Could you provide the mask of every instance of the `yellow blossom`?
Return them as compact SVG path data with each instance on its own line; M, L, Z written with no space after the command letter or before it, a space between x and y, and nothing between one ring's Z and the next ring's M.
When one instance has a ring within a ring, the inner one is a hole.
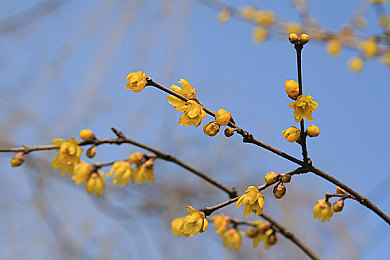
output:
M352 71L356 72L360 72L363 68L364 66L364 62L362 58L358 57L355 57L351 58L348 62L349 67Z
M363 42L362 43L360 47L362 49L363 53L364 56L368 58L374 57L377 53L378 49L377 42L375 38L371 38Z
M253 240L253 248L256 248L259 244L260 242L265 241L270 232L272 233L272 230L269 223L265 223L259 220L257 220L253 221L257 224L257 226L249 228L247 231L247 234L248 238L252 238Z
M325 200L326 199L320 199L322 200L318 200L318 202L313 209L313 216L316 221L320 219L321 219L322 222L329 221L333 214L333 209L330 202Z
M257 215L261 214L263 210L264 202L264 196L260 193L256 187L252 186L248 187L244 195L241 196L238 200L236 204L236 208L241 207L239 206L244 205L244 211L243 216L248 217L253 211Z
M234 251L238 251L240 249L242 240L241 238L242 234L235 228L230 228L230 229L222 233L221 237L223 241L223 245L230 251L230 250Z
M381 57L381 59L382 63L388 66L390 66L390 52L386 53Z
M72 175L74 172L74 168L80 161L80 157L82 153L82 150L78 144L77 139L71 137L67 141L59 138L52 141L53 144L59 146L59 148L55 150L59 151L58 155L53 159L51 164L51 168L57 169L61 168L61 175L68 173Z
M171 229L172 235L176 236L180 236L184 235L184 233L180 231L180 227L181 227L184 221L184 217L182 218L178 218L174 219L171 223Z
M342 45L340 41L336 39L333 39L329 40L326 46L326 49L329 55L333 56L337 56L340 55L342 49Z
M126 85L126 89L133 90L134 92L138 92L142 91L147 84L146 75L144 72L140 71L128 74L126 80L129 81Z
M153 171L154 163L154 159L149 159L149 160L133 169L133 172L130 177L131 177L132 182L134 182L136 181L139 185L148 183L150 181L151 184L154 184L154 169Z
M82 162L76 165L75 168L75 173L72 177L76 184L80 184L88 180L90 177L92 173L93 168L92 165L89 164L83 161Z
M292 33L289 35L289 39L290 43L294 44L298 44L299 42L299 37L296 33Z
M193 125L197 128L200 124L202 119L206 118L206 113L201 107L199 104L192 100L190 100L185 103L185 109L183 114L179 120L178 122L180 126L181 125L188 126Z
M213 121L211 122L210 122L205 125L204 124L203 130L206 135L210 136L214 136L218 133L220 129L220 125L217 122Z
M266 39L268 34L268 30L260 26L259 26L255 28L253 32L253 39L256 44L260 44L261 43Z
M96 138L93 132L91 131L93 130L88 129L84 129L80 131L80 138L85 141L90 141Z
M231 118L231 114L227 111L223 109L219 109L216 114L215 116L216 122L220 125L225 126L229 124Z
M11 166L13 167L17 167L21 166L24 162L24 154L23 152L19 152L15 154L11 160Z
M214 226L216 230L217 235L218 234L221 235L226 231L226 229L230 222L230 218L224 215L217 215L213 216L213 218Z
M230 19L231 15L231 11L228 9L223 9L218 15L218 21L221 23L225 23Z
M119 186L120 187L122 187L128 184L132 174L132 169L129 162L127 161L118 161L113 164L113 165L108 174L110 177L114 172L113 183Z
M296 81L292 80L286 80L285 85L285 91L290 98L294 100L296 100L299 95L299 85Z
M86 191L95 195L101 196L104 190L105 186L105 181L103 175L104 174L94 172L94 173L91 174L86 184Z
M286 140L293 143L294 142L298 141L300 138L300 130L293 126L287 129L283 130L282 134Z
M184 218L183 223L180 227L180 232L181 232L190 237L194 236L200 232L201 233L207 230L208 226L208 222L206 218L204 213L194 209L194 208L190 206L186 206L187 211L189 211L189 214Z
M306 129L306 131L307 135L311 137L317 137L319 135L320 131L319 127L315 126L316 125L312 125L310 126Z
M290 35L290 34L294 33L298 35L302 33L302 28L300 24L294 23L290 23L286 25L285 30L286 35Z
M295 102L291 102L289 105L290 107L295 109L294 114L296 123L307 118L310 121L314 120L313 119L312 114L318 106L318 103L312 100L313 98L312 96L308 95L300 95Z
M245 19L250 20L254 19L256 12L256 11L253 7L247 6L249 7L246 7L241 10L241 14Z
M196 89L191 87L190 83L186 80L184 79L180 79L179 83L181 84L182 88L178 86L174 85L171 86L171 89L175 92L191 100L195 100L196 98ZM167 96L167 97L169 104L173 105L175 109L183 113L186 109L186 105L187 107L186 101L180 99L172 95Z
M268 11L256 10L252 19L256 22L260 24L265 27L268 27L275 23L275 13L272 11Z

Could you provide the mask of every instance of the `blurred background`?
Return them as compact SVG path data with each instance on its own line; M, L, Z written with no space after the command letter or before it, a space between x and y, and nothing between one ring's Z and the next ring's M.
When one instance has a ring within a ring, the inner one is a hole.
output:
M238 125L253 133L255 137L296 157L301 158L300 146L286 141L281 134L283 130L296 125L284 87L285 80L297 79L295 50L285 35L269 30L269 39L260 45L254 43L252 36L255 25L238 19L231 19L225 25L216 21L220 10L206 1L185 0L81 1L12 1L2 0L0 4L0 101L1 148L48 144L55 138L77 137L82 128L92 129L98 138L112 138L111 125L124 132L128 137L174 155L230 187L236 187L241 194L249 186L263 184L266 172L273 171L281 173L294 169L297 165L250 144L243 144L241 138L236 135L228 139L222 133L212 138L204 135L201 127L212 118L207 117L199 128L181 126L177 124L181 114L168 104L165 93L149 87L138 93L125 89L127 73L140 70L167 87L184 77L197 89L197 97L206 106L215 111L222 107L231 112ZM185 205L201 208L218 204L228 199L226 195L194 175L175 165L159 160L155 164L155 185L131 185L121 188L108 182L102 198L87 194L83 185L77 186L73 181L49 168L54 151L28 154L22 167L10 169L11 153L0 153L0 259L233 259L305 259L305 255L293 244L280 235L278 244L266 251L262 244L252 250L252 241L245 237L239 252L228 252L211 224L206 232L189 239L171 236L170 223L174 218L186 215ZM388 157L390 142L387 132L390 126L389 70L378 58L366 61L363 72L353 73L348 69L347 61L361 52L346 47L338 58L330 57L326 52L324 43L312 41L303 49L303 93L312 95L319 104L312 123L320 127L321 136L308 140L309 154L315 165L366 196L386 213L390 213ZM387 223L355 201L347 200L343 212L334 215L328 224L313 220L312 209L325 192L334 192L336 187L312 174L294 177L287 187L287 195L281 200L274 199L271 188L263 193L266 198L264 211L288 228L323 259L378 259L387 257L390 233ZM328 30L339 30L364 1L329 1L309 1L308 8L321 27ZM253 5L272 11L286 21L301 22L293 1L222 1L238 8ZM116 146L99 146L94 162L106 162L126 158L135 151L144 151L128 145ZM369 24L358 34L367 35L381 34L376 11L368 6L363 15ZM217 212L243 219L242 210L231 205Z

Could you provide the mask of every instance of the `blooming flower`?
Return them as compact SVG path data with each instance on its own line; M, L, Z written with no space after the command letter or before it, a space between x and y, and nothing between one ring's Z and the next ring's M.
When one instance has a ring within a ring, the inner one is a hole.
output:
M133 169L133 174L130 176L133 183L134 182L136 181L139 185L148 183L150 180L151 184L154 184L154 173L153 169L154 163L154 159L149 159L149 160Z
M300 138L300 130L295 127L290 127L290 128L283 130L282 134L286 140L293 143L294 142L298 141Z
M226 230L226 229L230 222L230 218L224 215L217 215L213 216L214 225L217 234L222 235Z
M258 215L262 213L264 204L264 196L260 193L256 187L252 186L248 187L244 195L241 196L238 200L236 204L236 208L241 207L239 206L244 205L244 211L243 216L247 217L252 213L250 212L255 212L257 216Z
M192 100L190 100L186 102L185 106L185 110L179 121L178 120L179 125L183 125L188 126L193 125L197 128L200 124L202 119L206 118L206 112L201 108L199 104Z
M253 39L256 44L260 44L261 43L267 38L268 34L268 30L260 26L258 26L254 29L253 34Z
M129 162L127 161L118 161L113 164L113 165L108 174L109 176L113 174L114 172L113 183L121 187L125 186L125 185L129 184L129 180L132 174L132 169Z
M101 196L104 190L105 186L105 181L103 175L104 174L94 172L94 173L91 174L86 184L86 191L95 195Z
M77 183L75 184L80 184L88 180L90 177L92 173L93 168L92 165L89 164L83 161L82 162L76 165L75 168L75 173L72 177L72 179Z
M320 219L321 219L322 222L329 221L329 220L333 215L333 209L330 202L325 200L326 199L320 199L322 200L318 200L318 202L313 209L313 216L316 221Z
M317 137L319 135L320 131L319 127L315 126L316 125L312 125L310 126L306 129L306 131L307 135L311 137Z
M180 231L180 228L184 221L184 217L182 218L178 218L174 219L171 223L171 230L173 235L176 236L180 236L184 235L184 233Z
M314 120L313 119L312 114L318 106L318 103L312 100L313 98L312 96L308 95L300 95L295 102L291 102L289 105L290 107L295 109L294 114L296 123L307 118L310 121Z
M227 111L223 109L219 109L216 114L215 116L216 122L220 125L224 126L228 125L231 119L231 114Z
M138 92L142 91L147 84L146 75L144 72L140 71L128 74L126 80L129 81L126 85L126 89L133 90L134 92Z
M72 175L74 172L74 168L80 161L80 157L82 153L82 150L78 144L77 139L71 137L67 140L60 139L60 138L52 140L52 143L55 145L60 146L59 149L55 149L59 152L57 156L53 159L51 164L51 168L57 169L61 168L61 175L68 173Z
M336 56L340 55L342 49L342 45L340 41L335 39L330 39L332 40L329 40L326 46L326 50L330 56Z
M191 100L195 100L196 98L196 89L191 87L190 83L187 80L183 79L179 79L181 80L177 82L180 83L182 87L181 89L179 86L173 85L172 84L171 89L175 92ZM185 111L187 107L187 102L176 97L172 95L167 96L167 97L169 104L173 105L175 109L181 112Z
M364 66L364 62L362 58L358 57L355 57L351 58L348 62L349 67L352 71L356 72L360 72L363 68Z
M287 94L291 99L296 100L299 95L299 86L297 82L293 80L286 80L285 85L285 91Z
M194 236L200 232L201 233L207 230L208 226L208 222L206 218L204 213L194 209L194 208L190 206L186 206L187 211L189 211L189 214L184 218L183 223L180 228L180 232L181 232L189 236L189 237L193 237Z
M221 237L223 241L223 244L228 250L237 251L240 249L242 240L241 237L241 232L240 232L235 228L230 228L230 229L222 233Z

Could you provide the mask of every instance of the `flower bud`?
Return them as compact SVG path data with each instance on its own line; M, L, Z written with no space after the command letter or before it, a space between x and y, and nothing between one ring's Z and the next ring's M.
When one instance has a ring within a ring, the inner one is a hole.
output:
M294 142L298 141L300 138L300 130L295 127L291 127L287 129L285 129L282 133L283 135L286 140L293 143Z
M289 41L293 44L297 44L299 40L299 38L297 34L293 33L289 35Z
M234 128L226 128L224 131L224 133L226 137L230 137L233 136L235 131Z
M271 246L276 244L278 240L276 235L277 234L273 233L267 237L267 244Z
M348 62L349 67L352 71L356 72L360 72L363 68L364 66L364 62L362 58L358 57L355 57L351 58Z
M217 123L222 126L225 126L229 124L231 118L231 114L227 111L223 109L219 109L216 114L215 117Z
M341 199L333 203L333 211L336 212L341 212L343 209L344 205L344 201L345 200Z
M289 174L282 174L281 181L284 183L289 183L291 180L291 175Z
M91 159L94 158L95 154L96 156L97 146L93 145L95 146L90 147L86 152L86 156Z
M213 122L210 122L205 125L204 125L203 129L205 134L209 136L214 136L218 133L220 129L220 125L215 121L211 121Z
M274 187L273 191L275 198L279 199L283 198L283 197L286 193L286 188L283 183L284 182L280 182L279 184Z
M256 227L252 226L253 227L248 228L246 232L247 237L249 238L253 238L257 236L259 234L260 230Z
M135 164L140 165L142 162L144 158L144 154L140 152L136 152L130 155L132 156L129 157L129 161L131 164Z
M299 38L300 43L303 45L304 45L309 42L309 37L310 39L309 35L305 34L301 34Z
M93 132L91 131L93 130L88 129L84 129L80 131L80 138L85 141L90 141L94 139L96 139L96 138Z
M17 167L21 166L24 162L24 154L23 152L19 152L15 154L11 160L11 166L13 167Z
M297 82L293 80L286 80L285 85L285 90L287 94L291 99L296 100L299 95L299 86Z
M336 188L336 193L339 194L347 194L347 192L343 189L339 187Z
M317 126L313 125L312 125L310 126L306 129L306 131L307 135L311 137L317 137L319 135L320 131L320 130Z
M272 184L278 181L278 178L280 174L274 172L270 172L266 174L265 178L265 182L268 184Z

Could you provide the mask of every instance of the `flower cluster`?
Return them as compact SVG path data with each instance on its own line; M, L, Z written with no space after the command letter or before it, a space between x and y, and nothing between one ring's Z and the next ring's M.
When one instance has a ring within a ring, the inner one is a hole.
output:
M240 207L240 206L244 205L244 211L243 216L248 217L253 211L256 215L260 215L262 213L264 204L264 197L255 186L251 186L249 187L248 187L244 195L241 196L238 200L236 204L236 208Z

